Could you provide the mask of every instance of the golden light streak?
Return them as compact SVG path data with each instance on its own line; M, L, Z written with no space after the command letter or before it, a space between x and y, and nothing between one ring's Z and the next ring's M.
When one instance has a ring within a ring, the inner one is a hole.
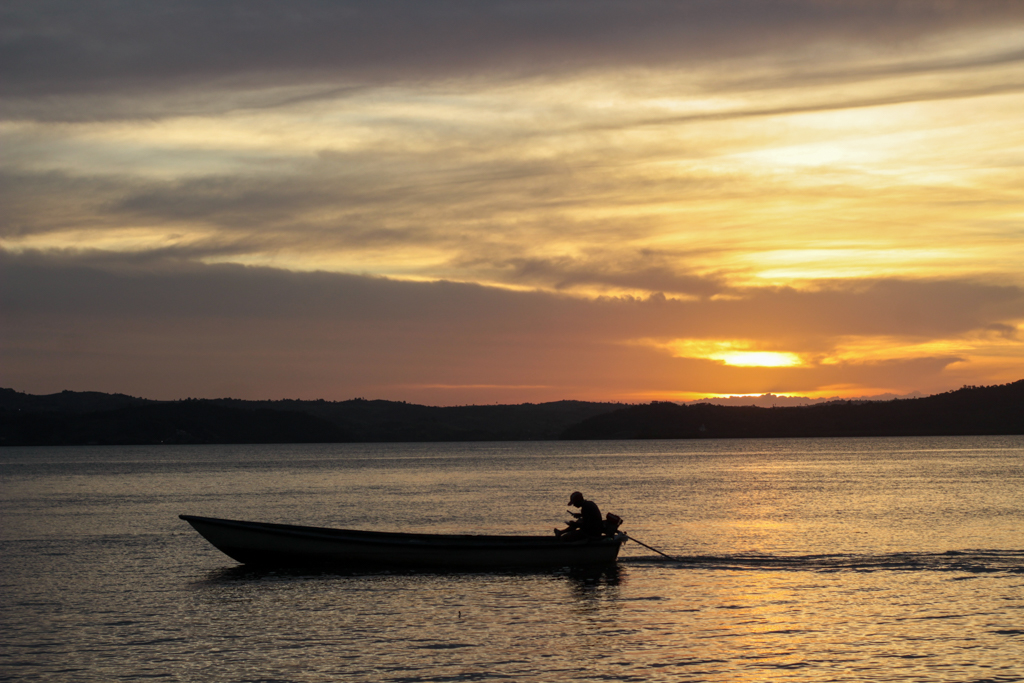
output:
M795 367L805 364L800 355L790 352L754 350L755 342L740 340L675 340L668 342L661 342L648 340L643 343L668 351L675 357L714 360L730 366L741 367Z
M208 228L204 230L195 224L183 224L177 232L170 232L166 225L160 227L134 226L107 226L102 228L92 227L62 230L38 234L0 238L0 248L16 253L32 250L58 250L85 251L96 250L130 254L175 247L186 247L190 245L205 244L219 235L218 231Z
M720 360L727 365L741 367L790 367L803 365L801 358L796 354L785 352L776 352L730 351L709 355L709 359Z
M839 340L834 350L818 360L823 365L833 365L845 363L874 363L891 360L937 357L960 357L972 359L1006 357L1019 357L1022 345L1015 333L999 334L995 332L983 335L979 334L961 338L916 340L887 336L864 336Z

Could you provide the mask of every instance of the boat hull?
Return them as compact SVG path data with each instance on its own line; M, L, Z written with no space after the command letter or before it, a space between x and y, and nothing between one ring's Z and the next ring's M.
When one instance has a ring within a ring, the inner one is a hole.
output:
M230 557L245 564L272 565L326 565L340 568L355 567L421 568L437 570L451 570L598 566L614 562L626 534L575 541L562 541L552 536L441 535L375 532L254 522L184 515L179 515L210 543Z

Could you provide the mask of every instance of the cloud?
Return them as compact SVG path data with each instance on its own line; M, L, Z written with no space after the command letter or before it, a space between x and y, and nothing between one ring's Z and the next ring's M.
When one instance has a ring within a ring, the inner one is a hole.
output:
M86 315L104 317L205 317L230 319L250 316L286 320L294 318L375 322L392 321L499 336L530 330L540 335L567 335L618 343L640 338L740 339L755 338L771 344L799 344L801 339L883 335L928 338L943 337L977 331L1009 333L1012 321L1024 318L1024 291L1021 287L992 285L968 281L838 281L821 283L817 289L765 288L738 290L726 299L672 300L661 297L605 297L590 299L533 291L518 291L453 282L407 282L386 278L322 272L300 273L277 269L226 264L206 266L162 253L123 255L109 252L27 253L3 253L4 309L22 315ZM808 351L814 347L794 346L793 351Z
M705 178L664 180L641 178L631 181L614 172L615 161L607 159L607 168L592 167L587 174L564 170L569 160L469 159L443 149L411 155L405 168L382 168L380 158L311 159L269 175L240 169L235 173L164 179L100 173L81 175L63 171L0 173L0 198L8 209L0 222L0 235L30 247L90 247L152 251L198 260L227 260L265 254L290 254L297 265L318 257L336 260L321 267L371 273L380 259L392 273L409 263L406 274L569 290L646 291L706 296L724 291L717 276L688 268L687 260L697 255L707 258L728 247L644 248L642 235L654 219L644 216L644 200L665 201L684 189L707 195L716 182ZM625 230L641 238L637 244L622 248ZM625 216L602 215L608 206ZM504 147L499 144L492 154L498 158Z
M273 106L316 93L296 91L295 86L325 84L335 98L340 89L431 80L545 76L608 68L665 68L785 54L798 61L813 52L819 65L868 45L892 47L955 32L1001 27L1024 18L1019 3L970 0L898 3L833 0L781 0L586 2L523 0L418 2L410 0L332 2L267 0L237 4L180 0L156 5L119 0L28 0L5 3L0 19L1 96L6 98L9 115L71 120L89 115L82 107L90 96L105 95L104 102L92 102L95 116L145 116L157 113L140 102L139 95L155 96L162 112L206 111L242 106ZM911 69L951 68L949 61L930 65L915 59ZM254 92L290 86L275 96ZM86 97L73 107L61 97Z
M1019 331L1016 326L999 323L993 323L986 326L985 330L990 333L1007 340L1016 341L1019 339Z
M859 393L946 389L954 376L975 385L1020 369L1021 281L1020 199L1021 3L980 1L780 0L589 2L550 0L213 3L38 0L0 6L0 233L5 373L27 387L104 388L150 394L145 381L169 395L254 392L381 396L434 401L490 400L505 386L523 398L642 398L643 391L745 393L856 385ZM693 349L728 349L743 354L740 368ZM757 366L782 359L801 359L787 367Z
M650 250L641 250L635 253L601 253L596 251L583 257L543 258L513 258L503 262L479 264L501 272L504 277L494 278L555 290L592 289L623 290L633 293L655 292L664 295L707 297L726 292L730 289L723 279L713 275L702 275L685 272L686 253L655 252Z
M3 385L33 391L85 388L164 396L190 395L289 396L344 398L358 395L442 403L484 401L495 395L527 400L639 398L665 392L759 393L852 384L863 390L885 385L948 389L947 368L969 359L958 353L780 368L732 367L710 360L678 358L640 342L644 339L752 339L758 350L824 354L851 337L883 334L904 339L965 337L1024 318L1024 291L962 282L909 283L881 281L860 289L824 288L816 292L754 291L740 299L687 301L627 298L583 299L539 292L521 292L448 282L419 283L332 273L303 273L229 265L203 266L152 255L4 253L0 259ZM1008 359L1009 368L1022 366L1019 354ZM501 395L496 387L514 387Z

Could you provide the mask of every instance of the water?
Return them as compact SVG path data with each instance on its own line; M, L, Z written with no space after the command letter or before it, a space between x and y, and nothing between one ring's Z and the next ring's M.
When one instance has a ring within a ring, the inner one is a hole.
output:
M1024 436L959 438L779 440L0 449L0 591L0 681L99 681L156 678L174 681L1024 681ZM436 532L547 533L566 519L564 504L575 488L626 519L624 528L639 540L679 558L672 562L636 544L626 544L617 567L602 572L480 573L343 573L246 569L218 552L176 517L181 513L340 527Z

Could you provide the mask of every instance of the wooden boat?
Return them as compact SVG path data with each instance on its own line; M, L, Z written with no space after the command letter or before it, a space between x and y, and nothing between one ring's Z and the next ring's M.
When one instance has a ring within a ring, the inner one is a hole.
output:
M380 532L324 528L179 515L214 546L232 558L245 564L282 565L308 564L327 565L341 568L363 566L447 570L594 566L615 562L620 546L628 537L623 533L599 538L565 541L548 536L457 535Z

